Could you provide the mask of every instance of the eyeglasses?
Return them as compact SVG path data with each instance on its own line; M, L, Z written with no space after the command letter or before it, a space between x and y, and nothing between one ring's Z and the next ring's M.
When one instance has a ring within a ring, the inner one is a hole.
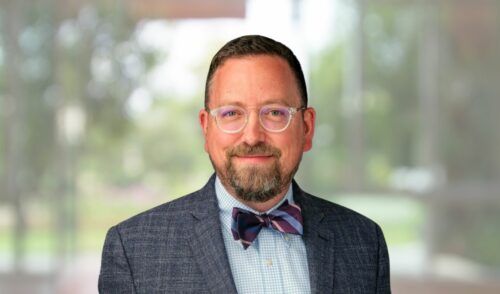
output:
M258 113L259 121L262 127L269 132L275 132L275 133L284 131L289 125L295 113L306 109L306 107L295 108L278 105L266 105L261 107ZM232 134L240 132L245 127L248 122L248 112L242 107L230 105L226 105L212 110L208 109L207 110L214 118L218 127L222 132Z

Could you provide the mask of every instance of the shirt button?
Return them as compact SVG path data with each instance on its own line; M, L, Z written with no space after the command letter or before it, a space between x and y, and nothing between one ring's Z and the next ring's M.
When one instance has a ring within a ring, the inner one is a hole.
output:
M267 259L266 258L265 263L268 267L271 267L273 263L272 264L272 259Z

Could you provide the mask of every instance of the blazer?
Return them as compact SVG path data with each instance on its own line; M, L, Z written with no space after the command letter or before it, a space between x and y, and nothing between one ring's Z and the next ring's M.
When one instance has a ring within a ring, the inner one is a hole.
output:
M100 293L237 293L233 279L223 239L214 184L214 174L205 186L200 190L137 215L109 229L104 244L98 287ZM301 206L304 223L304 232L303 237L306 248L311 288L311 293L390 293L389 259L386 244L380 227L369 219L349 209L316 197L302 191L294 180L293 185L294 200Z

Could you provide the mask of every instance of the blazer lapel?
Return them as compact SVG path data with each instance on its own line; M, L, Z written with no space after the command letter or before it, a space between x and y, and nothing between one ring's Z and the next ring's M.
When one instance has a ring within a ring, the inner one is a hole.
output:
M333 237L330 235L329 230L323 220L325 215L318 203L314 203L314 199L310 196L302 191L294 181L293 184L294 199L301 206L304 223L304 233L303 237L306 248L309 272L310 279L311 293L324 293L331 292L333 288L334 266Z
M198 192L199 196L193 204L192 211L192 221L191 240L190 244L194 257L206 280L208 290L213 293L236 293L236 288L233 279L222 235L219 214L219 210L216 198L214 184L215 176L212 176L206 185Z

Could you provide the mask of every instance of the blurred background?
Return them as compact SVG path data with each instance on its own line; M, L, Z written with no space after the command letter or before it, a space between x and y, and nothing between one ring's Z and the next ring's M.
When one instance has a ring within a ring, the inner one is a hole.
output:
M497 116L500 109L500 2L495 0L210 0L46 0L28 1L0 0L0 293L96 293L101 251L107 228L132 215L200 188L212 173L196 117L203 104L203 86L210 59L226 41L244 34L263 34L287 44L303 63L312 104L318 111L317 130L313 150L306 154L296 179L305 190L354 209L376 220L383 228L390 250L393 293L500 293L500 120Z

